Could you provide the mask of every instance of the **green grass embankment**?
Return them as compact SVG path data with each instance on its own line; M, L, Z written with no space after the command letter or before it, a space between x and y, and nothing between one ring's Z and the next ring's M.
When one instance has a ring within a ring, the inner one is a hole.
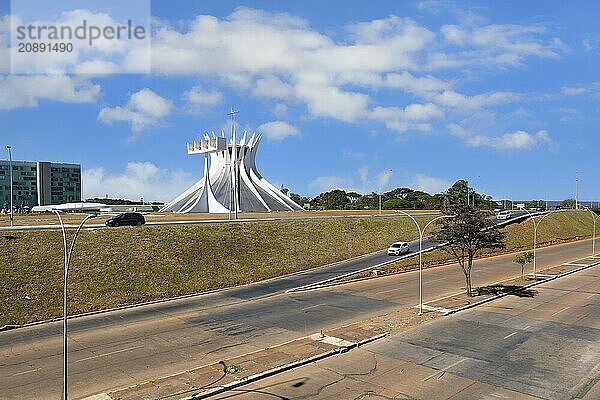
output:
M262 280L323 265L385 248L393 241L415 239L417 234L412 221L400 217L396 218L366 218L283 221L228 224L147 227L140 228L101 229L93 231L81 231L71 265L69 280L69 313L73 314L243 284ZM62 315L63 253L61 232L56 231L0 233L0 300L0 325L17 324L46 319ZM421 217L420 222L425 223L430 217Z
M539 225L537 233L537 248L541 247L576 240L576 238L582 239L591 237L593 224L591 214L586 211L566 211L547 215ZM494 255L510 253L533 248L533 224L530 219L520 223L510 225L502 229L506 236L505 240L506 248L494 251L486 250L478 253L478 258L487 257ZM423 267L427 268L443 264L457 262L450 254L443 250L436 250L423 255ZM418 258L412 258L388 265L381 269L387 273L393 273L411 270L418 268ZM600 229L599 223L596 228ZM361 276L368 276L368 273ZM540 216L535 218L539 220Z
M374 218L260 222L241 224L196 225L109 229L81 232L70 269L69 287L70 314L79 313L249 283L315 267L385 248L393 241L416 239L417 233L411 220L400 218ZM23 323L51 318L62 315L62 234L57 231L0 233L0 325ZM538 245L546 245L591 236L591 216L586 212L567 212L548 215L540 225L538 232ZM532 245L532 222L527 221L505 228L507 248L501 252L517 251ZM450 261L448 254L440 250L424 255L426 267ZM415 268L416 258L395 264L386 268L389 272ZM423 225L430 217L420 217L419 221ZM487 252L482 255L499 254Z

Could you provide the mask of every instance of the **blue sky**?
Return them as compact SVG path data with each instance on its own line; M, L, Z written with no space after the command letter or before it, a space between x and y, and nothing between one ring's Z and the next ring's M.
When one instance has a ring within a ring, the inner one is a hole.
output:
M441 192L457 179L467 179L476 189L499 198L544 198L558 200L575 196L575 173L579 171L581 200L600 200L598 112L600 104L600 31L596 21L600 8L595 1L583 1L572 7L563 1L536 2L400 1L340 2L310 1L152 1L151 73L120 73L128 59L138 60L135 46L122 48L122 65L86 64L80 59L72 60L74 68L84 74L11 74L7 56L10 4L0 1L0 142L13 145L15 159L80 162L84 170L84 195L170 200L201 176L202 160L185 154L185 143L206 131L228 129L227 113L232 106L239 110L239 129L260 130L265 135L257 161L259 170L270 181L308 197L335 188L368 192L407 186L431 192ZM82 9L93 18L99 18L97 9Z

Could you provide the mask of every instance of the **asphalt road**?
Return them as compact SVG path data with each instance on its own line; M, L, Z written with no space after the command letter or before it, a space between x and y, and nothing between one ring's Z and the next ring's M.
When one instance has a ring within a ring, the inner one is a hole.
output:
M247 223L265 221L296 220L330 219L345 218L389 218L406 217L401 214L345 215L312 215L307 213L307 216L278 217L264 218L242 218L235 220L223 220L219 219L211 220L166 221L150 221L144 225L148 227L155 226L167 226L186 225L232 223ZM61 229L59 224L51 224L47 225L36 225L0 226L0 232L21 231L56 230ZM101 224L90 222L85 225L84 229L116 229L118 228L108 228L105 224ZM407 212L412 216L416 217L421 216L435 216L440 215L440 212L429 212L413 213ZM513 210L511 217L513 221L528 214L524 211ZM76 229L79 225L69 224L65 224L65 229ZM497 223L502 225L510 222L506 220L499 220L492 218ZM125 229L140 228L135 227L120 227L119 229Z
M168 221L150 221L145 224L146 227L157 226L193 225L204 224L248 223L266 221L299 220L329 219L350 218L386 218L403 217L399 214L347 215L315 215L308 213L304 216L295 216L287 217L283 216L264 218L241 218L234 220L226 220L222 219L206 220ZM60 224L50 224L48 225L32 225L4 226L0 227L0 232L7 231L28 231L51 230L60 230ZM85 225L84 229L140 229L136 227L130 227L108 228L103 222L102 224L90 222ZM438 212L432 212L410 213L409 214L416 217L421 216L434 216L441 214ZM79 225L71 224L65 224L65 229L76 229Z
M364 346L347 354L317 362L228 392L214 398L238 400L255 399L359 399L363 398L445 400L474 399L537 399L560 400L574 399L591 400L600 398L600 267L596 267L535 287L532 297L509 296L461 313L438 319L405 332Z
M316 332L390 311L401 306L412 306L418 302L418 274L414 272L340 286L324 290L293 293L286 293L284 289L303 284L314 271L214 293L70 320L70 393L76 398L127 386L288 341ZM0 399L60 399L62 355L61 322L24 328L0 333ZM457 266L446 266L424 271L424 300L428 301L461 290L464 277ZM474 285L489 283L519 274L520 268L512 263L512 256L500 256L477 262L473 272ZM542 249L538 253L538 267L551 266L589 254L592 245L588 240L571 244Z

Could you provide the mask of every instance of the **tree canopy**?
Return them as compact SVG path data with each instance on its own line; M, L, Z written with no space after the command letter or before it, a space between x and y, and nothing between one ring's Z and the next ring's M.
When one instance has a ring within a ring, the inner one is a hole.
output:
M504 247L504 234L496 227L492 221L475 208L471 206L462 205L452 207L450 211L454 218L447 218L442 221L442 227L438 233L434 235L435 240L441 243L448 243L444 248L447 251L457 260L465 276L466 292L468 296L472 296L471 273L474 258L479 251L483 249L495 249Z

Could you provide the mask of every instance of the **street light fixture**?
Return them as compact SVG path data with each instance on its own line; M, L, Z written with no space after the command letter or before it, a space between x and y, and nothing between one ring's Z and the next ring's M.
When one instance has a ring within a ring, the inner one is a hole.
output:
M65 227L59 210L55 209L51 209L58 217L61 227L63 239L64 257L64 279L63 302L63 395L62 400L68 400L68 354L67 331L67 322L68 310L67 306L68 271L70 264L71 258L78 235L84 225L88 220L96 217L96 214L87 215L79 225L76 231L70 247L68 251Z
M13 178L12 157L12 151L11 153L12 146L8 145L7 146L9 156L9 160L10 180L10 226L13 227L14 220L13 209Z
M590 212L592 216L593 220L593 226L592 247L592 256L595 256L596 252L595 250L596 234L596 220L599 218L598 215L589 208L581 204L579 204L579 206Z
M537 230L539 226L543 219L549 215L561 210L553 210L543 215L536 223L535 216L525 208L521 211L525 211L530 217L534 226L534 230L533 251L533 278L536 279L536 254L537 234Z
M445 218L454 218L456 215L442 215L430 220L422 229L416 219L411 215L405 212L400 210L395 210L398 212L411 218L415 224L418 230L419 234L419 315L423 315L423 308L422 271L422 243L425 231L428 226L437 220Z

